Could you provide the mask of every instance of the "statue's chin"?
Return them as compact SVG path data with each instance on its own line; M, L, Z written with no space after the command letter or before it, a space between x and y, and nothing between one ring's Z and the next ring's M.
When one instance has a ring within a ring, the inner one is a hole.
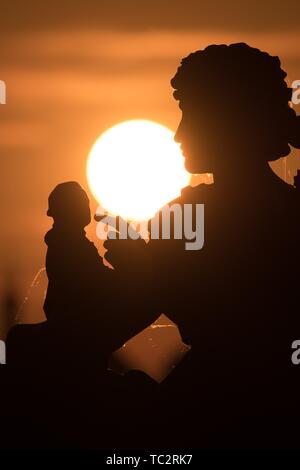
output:
M197 174L212 173L212 170L210 169L205 168L204 166L198 165L189 164L185 163L185 168L189 173L193 174Z
M207 166L200 163L204 163L199 160L200 159L195 158L195 159L187 157L185 157L185 163L184 161L185 168L189 173L194 174L199 174L211 172L205 167Z

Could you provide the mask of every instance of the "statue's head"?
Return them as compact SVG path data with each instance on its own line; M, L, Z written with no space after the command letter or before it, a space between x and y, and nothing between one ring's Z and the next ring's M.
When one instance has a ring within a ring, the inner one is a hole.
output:
M213 172L217 169L236 165L255 164L258 160L272 161L289 154L291 145L300 148L300 130L299 119L291 106L292 90L285 81L286 73L282 70L279 58L242 43L227 45L212 45L200 51L195 52L183 59L171 83L175 90L174 94L182 111L182 118L174 139L181 144L186 161L186 169L192 173Z

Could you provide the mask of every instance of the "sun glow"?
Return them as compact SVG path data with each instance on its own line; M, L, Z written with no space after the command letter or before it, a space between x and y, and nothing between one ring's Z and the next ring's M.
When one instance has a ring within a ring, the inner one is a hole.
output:
M107 130L97 139L90 152L87 164L87 175L90 188L97 201L109 214L120 215L124 218L134 220L146 220L150 218L164 205L180 195L180 190L189 184L190 174L184 169L184 160L178 144L174 142L174 133L164 126L155 122L144 120L131 120L116 125Z

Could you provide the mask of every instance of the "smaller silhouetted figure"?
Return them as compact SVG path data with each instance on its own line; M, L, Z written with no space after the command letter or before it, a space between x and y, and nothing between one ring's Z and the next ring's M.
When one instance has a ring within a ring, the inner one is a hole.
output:
M49 206L47 215L53 217L54 221L53 228L45 235L45 241L48 246L46 261L46 270L49 282L44 307L47 321L37 325L24 325L14 328L9 335L8 342L9 355L12 363L20 361L37 365L45 361L49 356L52 364L56 358L59 364L69 360L69 366L75 361L77 370L79 365L84 362L83 369L87 369L86 361L89 354L96 354L96 350L91 349L97 348L99 362L101 362L100 352L107 349L109 340L106 327L104 311L108 303L111 270L104 266L95 246L86 238L84 228L91 220L90 216L89 201L83 189L75 182L69 182L58 185L49 196ZM30 341L38 346L28 358L28 346L21 356L17 348L13 348L12 343L13 339L22 335L25 330L31 337L31 333L42 341ZM43 345L52 349L51 354L43 353ZM49 345L45 339L45 335L53 344ZM99 337L100 330L106 333Z
M44 307L47 321L36 325L20 325L13 328L7 337L7 356L10 373L10 387L15 390L19 390L19 383L23 384L21 398L27 404L19 407L20 396L13 398L13 406L21 415L29 410L35 424L39 421L39 409L43 408L42 419L43 425L54 434L61 435L64 441L75 437L72 432L74 418L81 423L83 414L90 414L87 404L96 402L94 394L100 387L100 382L104 378L110 353L123 343L111 339L111 325L117 331L115 321L112 317L113 308L109 306L109 289L113 272L104 266L95 246L86 238L84 228L91 221L88 196L77 182L67 182L57 186L50 195L47 215L54 218L53 228L44 236L48 247L46 259L46 269L49 282ZM36 433L28 433L36 439ZM47 445L42 436L42 445ZM53 438L47 440L53 443ZM58 416L66 418L60 420Z
M71 366L75 362L77 371L80 363L83 370L87 371L89 363L93 362L93 366L98 361L99 366L105 367L107 362L107 356L114 346L110 341L110 336L108 330L111 319L112 307L109 312L110 290L113 272L104 265L94 244L86 238L84 227L90 223L91 219L88 196L77 182L66 182L58 185L49 196L49 207L47 215L54 218L54 224L51 230L45 235L45 241L48 247L46 258L46 270L49 282L44 307L49 326L56 336L61 350L59 355L61 360L61 353Z
M104 265L94 244L86 238L84 227L90 223L91 219L88 196L77 182L66 182L58 185L49 196L49 207L47 215L54 218L53 228L45 235L45 241L48 247L46 259L46 270L49 282L44 308L48 323L61 335L63 344L68 344L69 352L76 357L76 369L81 361L86 372L88 356L94 363L96 358L102 359L106 369L108 356L125 342L151 323L155 317L152 312L141 315L137 304L138 292L128 290L127 283L119 284L117 272ZM70 348L69 343L65 341L69 336L75 340L74 349ZM137 279L130 283L132 287L137 283ZM66 357L71 355L66 351ZM122 306L126 308L125 313Z
M33 434L36 440L37 423L48 432L47 438L38 431L39 445L63 445L83 447L90 446L105 447L113 435L116 440L116 429L120 427L120 420L133 416L125 410L130 410L131 391L138 386L138 380L124 380L107 370L109 356L125 342L152 322L154 318L154 313L141 315L135 301L138 295L129 293L126 284L118 282L116 272L104 265L94 244L86 238L85 228L91 221L89 201L85 192L77 182L66 182L56 186L49 196L49 205L47 215L54 219L53 228L44 236L48 248L46 258L46 270L49 282L44 307L47 321L34 325L20 325L12 329L8 337L7 346L11 374L10 387L19 390L21 381L26 408L16 405L17 414L29 413L35 424ZM99 421L105 429L99 442ZM14 407L18 400L18 396L13 399ZM26 436L33 436L27 430ZM124 313L123 304L127 307Z
M79 444L83 446L87 435L90 445L100 445L98 427L100 422L105 423L106 433L101 436L102 441L110 442L110 431L116 443L120 422L134 418L130 402L139 400L146 378L141 374L132 375L126 381L107 370L109 356L129 339L150 324L156 317L156 312L145 309L142 316L137 301L140 294L134 289L129 291L127 285L118 281L118 273L104 265L94 244L86 238L84 228L91 221L90 214L89 201L85 192L76 182L67 182L57 186L49 196L49 207L47 215L54 218L53 228L44 236L47 246L46 267L49 283L44 308L52 338L56 340L56 350L52 356L56 361L55 376L57 381L57 368L60 372L59 380L70 393L74 406L70 409L76 409L78 420L78 409L88 418L81 421L88 424L90 432L79 433ZM133 288L137 281L133 279L131 284ZM74 384L77 390L74 395Z

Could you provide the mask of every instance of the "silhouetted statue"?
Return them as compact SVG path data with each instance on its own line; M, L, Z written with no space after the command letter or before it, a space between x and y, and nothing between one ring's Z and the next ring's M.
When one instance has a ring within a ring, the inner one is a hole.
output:
M102 367L106 367L110 347L112 347L109 328L112 315L109 311L110 291L110 285L113 275L113 271L104 266L95 246L86 238L84 227L91 222L89 202L86 194L77 182L66 182L58 185L49 196L49 207L47 215L54 218L53 228L45 235L45 241L48 247L46 259L46 270L49 282L44 307L48 323L60 339L60 344L64 352L63 356L76 364L76 370L81 363L82 369L86 371L89 363L94 365L103 361Z
M164 312L178 325L185 343L193 345L191 351L161 386L162 399L161 414L164 424L160 428L165 440L173 447L238 446L265 446L292 445L300 372L291 360L292 342L300 336L300 319L296 302L299 262L299 199L294 188L275 175L268 163L289 154L291 145L300 149L300 120L290 105L292 92L285 82L286 73L281 69L279 59L242 43L229 45L213 45L185 57L171 83L183 114L174 139L181 144L187 170L193 173L213 173L214 185L184 189L176 202L184 209L184 204L205 204L205 240L203 250L185 251L185 240L151 240L148 245L154 267L152 290L146 300L147 305L151 302L158 313ZM123 267L118 241L107 241L108 258L118 271Z
M94 244L86 238L84 227L91 222L89 201L85 192L77 182L67 182L57 185L50 195L47 215L54 219L53 228L44 236L48 248L46 258L46 270L49 282L44 307L47 321L34 325L18 325L11 330L7 339L7 360L10 372L10 387L18 392L20 383L24 384L23 403L18 403L17 398L13 399L16 415L29 412L37 429L36 422L45 427L50 435L46 438L42 433L38 433L41 442L35 444L45 446L56 444L57 435L64 445L79 446L100 446L117 438L117 421L127 416L125 402L130 409L128 401L134 391L128 382L107 370L109 358L112 352L154 320L154 311L145 309L143 316L133 301L139 299L139 295L117 280L118 274L104 265ZM105 429L100 442L97 430L100 420ZM26 437L33 439L27 429ZM43 408L42 418L37 417ZM138 386L139 377L133 382Z

